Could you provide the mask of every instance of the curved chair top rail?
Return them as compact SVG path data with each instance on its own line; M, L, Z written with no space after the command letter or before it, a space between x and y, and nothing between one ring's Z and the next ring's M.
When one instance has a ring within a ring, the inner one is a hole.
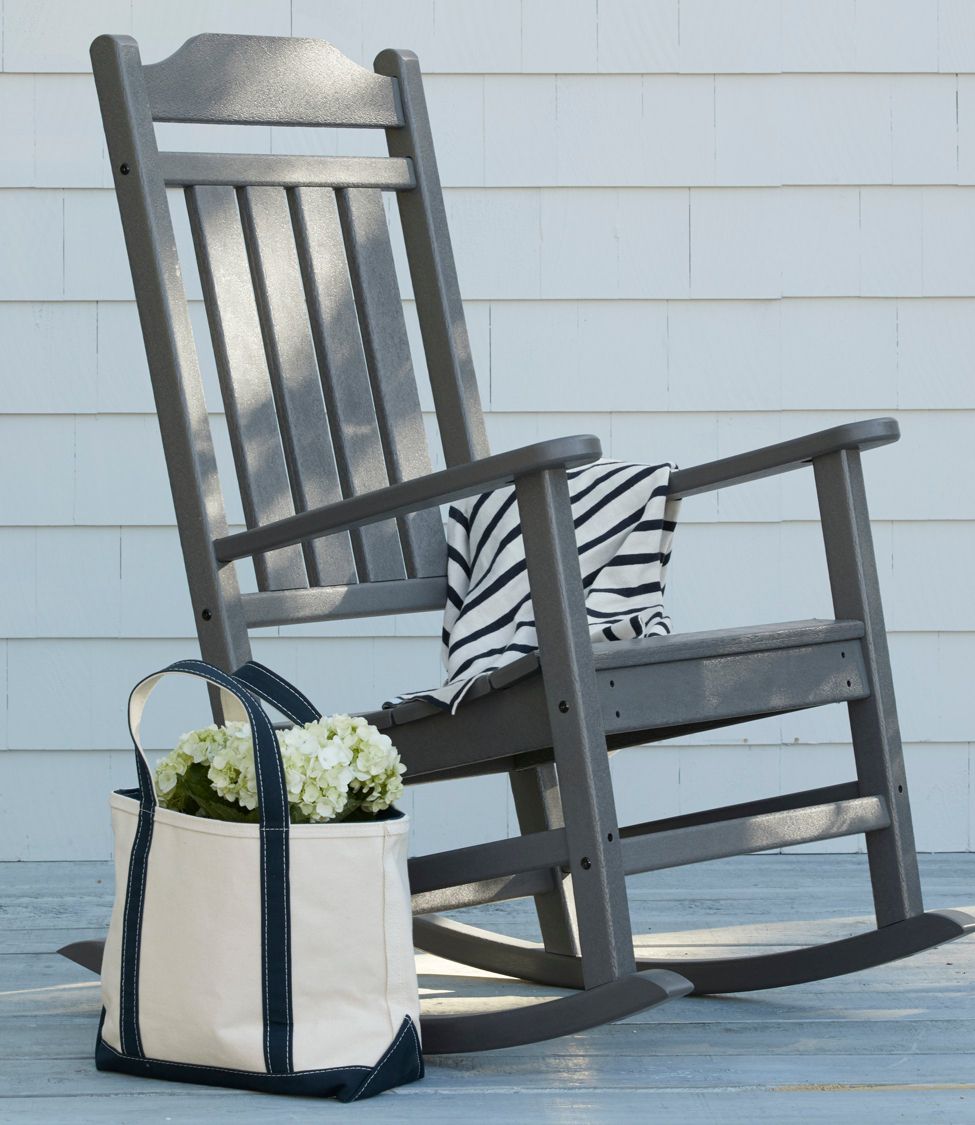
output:
M152 117L157 121L196 123L388 128L404 125L396 79L378 74L355 63L328 42L313 39L231 35L208 33L192 37L171 55L158 63L145 65L144 73Z

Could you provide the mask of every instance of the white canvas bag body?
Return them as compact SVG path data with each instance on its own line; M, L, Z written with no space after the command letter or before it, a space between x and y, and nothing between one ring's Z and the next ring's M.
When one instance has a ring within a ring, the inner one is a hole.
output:
M261 696L299 724L321 717L306 698L262 665L247 664L232 677L200 661L182 661L139 682L129 701L129 721L136 752L139 788L111 795L115 850L115 902L102 965L103 1016L96 1051L97 1068L176 1080L355 1100L423 1076L407 865L408 820L395 810L367 822L291 826L287 790L275 730L256 697ZM198 676L237 699L251 725L261 823L225 822L159 808L139 736L141 715L151 690L168 673Z

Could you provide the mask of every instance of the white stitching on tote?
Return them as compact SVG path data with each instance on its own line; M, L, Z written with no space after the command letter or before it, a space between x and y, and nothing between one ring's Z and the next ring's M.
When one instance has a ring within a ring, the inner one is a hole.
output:
M119 1036L122 1040L123 1014L125 1007L126 983L126 953L129 937L125 906L128 902L132 892L132 884L134 869L133 857L142 827L143 818L139 816L129 855L129 868L126 895L126 901L123 905L123 923L120 972L119 1021Z
M314 709L314 706L308 698L301 693L292 685L286 681L271 669L261 664L261 669L275 680L291 694L301 702L308 705Z
M140 1059L124 1054L113 1047L102 1037L101 1044L119 1058L134 1061L157 1063L169 1066L186 1067L226 1073L247 1075L252 1073L260 1076L261 1072L249 1071L239 1068L230 1068L184 1062L175 1062L152 1058ZM370 1071L372 1067L361 1065L348 1065L335 1067L295 1071L288 1074L266 1075L275 1078L297 1078L305 1075L353 1070Z
M366 1090L376 1076L381 1070L382 1066L394 1051L402 1039L413 1027L412 1020L407 1017L407 1023L392 1044L388 1047L368 1078L352 1100L357 1100L363 1096ZM417 1056L419 1060L419 1054L417 1050Z
M290 684L270 669L262 665L261 670L271 677L300 702L310 707L314 710L317 710L308 698L298 691ZM297 722L301 721L296 715L290 712L286 711L284 713Z
M256 744L256 735L260 716L276 744L273 727L263 709L255 712L245 694L236 696L244 707L251 721L254 734L254 752L255 768L260 786L262 771ZM281 786L282 812L285 825L277 831L286 832L289 826L280 755L276 753L274 759ZM263 897L263 942L266 950L269 927L268 920L267 893ZM270 1074L270 1022L268 1020L264 1035L266 1063ZM285 964L286 980L289 975L287 953L290 939L287 914L285 910ZM268 974L264 973L265 1008L270 1013L270 1000ZM292 1069L290 1034L286 1043L286 1065ZM269 885L267 870L266 849L262 849L264 854L262 859L265 887ZM282 834L282 861L287 856L287 837ZM226 686L207 668L206 675L219 686ZM227 675L226 680L232 684L232 695L241 689ZM179 662L187 666L201 666L204 662L190 661ZM270 830L262 826L261 833Z
M145 849L140 891L140 897L142 901L142 907L138 914L135 939L136 953L136 958L141 958L141 927L144 913L145 897L147 882L147 868L149 856L151 849L151 835L150 841ZM140 1054L144 1054L144 1049L141 1038L140 1020L136 1018L134 1027L136 1040ZM150 828L146 830L151 832L152 814L150 810L148 821ZM143 814L139 820L146 819ZM135 1001L139 1000L136 995Z
M269 929L268 920L268 910L266 889L269 884L267 869L266 849L262 848L262 864L264 876L265 893L262 897L263 915L263 936L264 948L267 949L267 937ZM256 745L257 723L257 718L246 697L239 697L253 724L254 738L254 750L255 769L258 775L259 789L262 771ZM270 1019L268 1019L264 1031L266 1066L271 1074L270 1027ZM268 975L265 970L263 983L265 995L265 1007L270 1017L270 1006L269 983ZM267 830L261 825L261 835ZM262 711L262 716L267 720Z
M283 769L279 753L275 753L273 757L280 784L282 807L282 816L286 824L278 829L262 826L261 831L276 830L286 834L289 826ZM265 729L270 732L272 740L276 746L277 742L270 720L262 710L254 711L246 697L240 698L253 724L255 735L259 724L258 716L264 721ZM288 911L284 910L284 948L286 981L290 979L288 952L290 941ZM264 897L264 938L266 946L269 927L268 922L267 893ZM286 1040L286 1065L289 1071L292 1069L291 1046L291 1038L290 1033ZM282 866L284 868L287 855L288 837L281 834ZM265 1040L270 1074L270 1020L265 1030ZM255 767L260 779L262 771L257 750L255 737L254 753ZM265 972L264 988L267 1008L270 1009L268 976ZM265 886L269 885L265 850L263 864L264 868Z

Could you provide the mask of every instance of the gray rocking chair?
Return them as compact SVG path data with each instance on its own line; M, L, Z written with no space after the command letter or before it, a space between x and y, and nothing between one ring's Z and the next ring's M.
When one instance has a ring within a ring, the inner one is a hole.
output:
M386 50L368 72L322 41L197 35L165 61L145 66L131 37L100 37L91 48L203 658L231 671L250 659L249 628L443 608L446 547L437 505L514 482L523 525L540 649L480 683L454 716L416 700L368 716L394 738L414 782L508 773L522 835L411 860L416 946L472 967L578 991L528 1008L423 1020L424 1044L429 1052L471 1051L535 1041L611 1021L680 995L762 989L834 976L893 960L971 932L975 920L955 911L924 912L861 466L860 452L898 439L893 419L857 422L673 474L672 492L684 498L812 464L815 473L836 618L619 642L590 642L565 470L598 458L594 436L568 437L489 456L417 59L409 52ZM859 833L865 833L878 928L816 947L739 958L668 961L635 959L624 877L636 873ZM858 776L842 784L620 828L606 751L836 702L848 704ZM157 151L154 121L383 128L389 158L207 154ZM229 535L165 188L185 191L248 530ZM431 472L381 192L396 193L447 469ZM533 896L544 944L512 940L442 918L443 910ZM233 562L253 559L259 592L242 595ZM101 962L97 942L64 950L92 968Z

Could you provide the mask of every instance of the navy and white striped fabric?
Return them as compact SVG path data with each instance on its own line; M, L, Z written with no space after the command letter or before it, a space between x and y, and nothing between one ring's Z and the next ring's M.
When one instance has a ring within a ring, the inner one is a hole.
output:
M671 464L651 466L603 460L567 473L580 558L590 631L594 640L628 639L669 633L672 625L664 610L663 596L678 503L667 499ZM447 677L443 687L407 694L400 699L422 699L454 712L474 681L538 648L517 504L512 486L465 500L449 509L447 525L448 558L447 567L448 595L443 624L443 658Z

